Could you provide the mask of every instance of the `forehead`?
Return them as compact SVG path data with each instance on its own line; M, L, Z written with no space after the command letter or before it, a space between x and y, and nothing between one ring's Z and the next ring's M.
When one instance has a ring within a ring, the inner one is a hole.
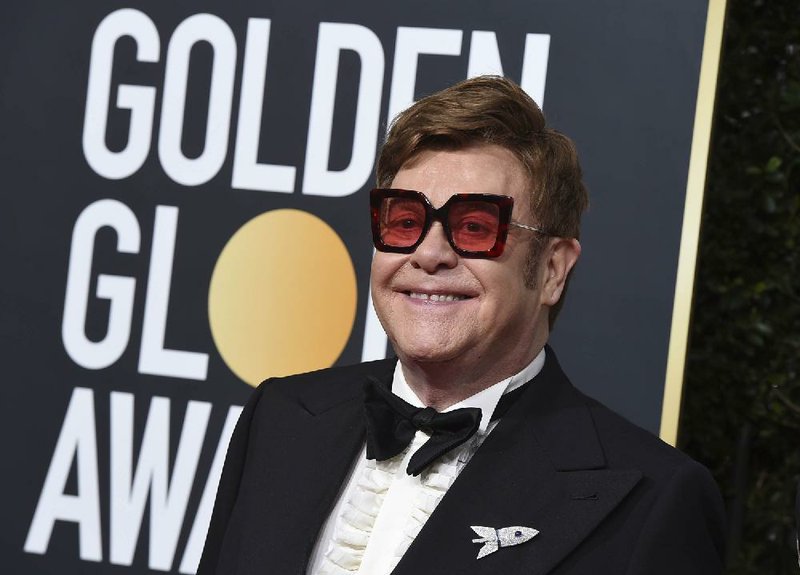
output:
M528 180L526 172L522 164L512 152L500 146L492 144L479 144L459 149L435 149L423 150L404 164L394 177L391 186L396 188L417 190L425 194L436 208L443 205L451 195L458 193L482 193L512 196L515 201L514 213L518 215L528 210Z

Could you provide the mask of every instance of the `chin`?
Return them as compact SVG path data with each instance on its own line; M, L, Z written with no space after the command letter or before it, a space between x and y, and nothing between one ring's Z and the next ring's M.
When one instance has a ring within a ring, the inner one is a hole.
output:
M427 363L440 363L450 361L457 358L460 354L455 350L452 349L448 342L425 342L418 339L411 345L404 345L393 342L391 342L397 354L404 362Z

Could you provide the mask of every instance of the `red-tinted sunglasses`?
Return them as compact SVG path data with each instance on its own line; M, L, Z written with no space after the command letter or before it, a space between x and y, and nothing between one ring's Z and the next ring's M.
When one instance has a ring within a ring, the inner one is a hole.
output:
M441 222L447 239L453 250L462 257L475 258L495 258L501 255L505 246L509 224L540 233L546 233L538 228L511 221L513 198L508 196L464 193L451 196L441 208L434 208L427 197L418 191L380 188L371 190L370 197L373 242L378 251L412 254L425 238L434 220Z

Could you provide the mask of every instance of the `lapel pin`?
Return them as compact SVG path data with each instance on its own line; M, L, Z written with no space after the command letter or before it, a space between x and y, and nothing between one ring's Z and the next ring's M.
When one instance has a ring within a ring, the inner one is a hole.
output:
M498 550L498 548L514 546L528 541L538 534L538 530L528 527L520 526L506 527L498 529L490 527L478 526L471 526L471 529L481 537L472 540L473 543L484 543L479 552L476 559L480 559Z

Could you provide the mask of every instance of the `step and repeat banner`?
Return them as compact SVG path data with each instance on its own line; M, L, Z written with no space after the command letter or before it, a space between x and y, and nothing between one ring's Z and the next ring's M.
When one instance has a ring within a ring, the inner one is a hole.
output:
M699 205L705 161L690 169L708 131L697 128L696 113L709 96L700 79L709 16L718 4L693 0L601 1L508 0L377 3L363 0L251 1L30 1L0 7L1 122L0 307L2 490L0 545L3 573L195 573L228 440L251 387L268 377L381 357L391 352L372 311L368 291L371 247L367 205L376 154L391 118L417 98L470 76L491 72L512 77L542 106L551 124L577 142L592 200L582 238L584 252L553 342L575 384L657 434L678 412L663 409L669 363L684 360L668 351L685 334L687 317L675 315L677 300L692 293L680 274L691 276L696 227L683 225L689 205ZM700 188L692 191L691 172L700 173Z

